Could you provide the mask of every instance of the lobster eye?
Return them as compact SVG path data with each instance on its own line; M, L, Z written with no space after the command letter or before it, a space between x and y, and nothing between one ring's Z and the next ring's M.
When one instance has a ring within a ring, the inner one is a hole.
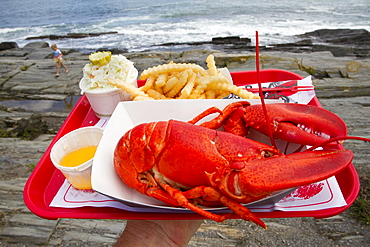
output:
M263 158L268 158L273 156L275 154L273 152L264 150L264 151L261 152L261 156L265 157Z

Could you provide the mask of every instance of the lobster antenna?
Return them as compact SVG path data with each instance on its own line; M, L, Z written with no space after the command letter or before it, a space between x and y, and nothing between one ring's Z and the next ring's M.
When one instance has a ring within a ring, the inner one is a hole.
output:
M358 140L370 143L370 139L368 138L363 137L349 136L341 136L343 137L338 137L330 139L327 140L319 144L315 145L311 147L304 151L311 151L319 147L321 147L332 142L338 141L342 141L350 139L354 140Z
M259 94L261 101L262 107L264 112L266 123L270 122L269 121L268 113L264 99L264 93L263 95L262 87L260 79L260 71L259 52L259 42L258 31L256 31L256 67L257 81L259 88ZM272 128L270 124L268 124L268 130L271 143L271 145L275 148L277 148L272 132Z

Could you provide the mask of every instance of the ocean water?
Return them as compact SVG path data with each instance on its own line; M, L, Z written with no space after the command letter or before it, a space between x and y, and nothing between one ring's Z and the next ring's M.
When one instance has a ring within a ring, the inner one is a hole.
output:
M187 42L210 41L214 37L237 36L250 38L254 41L255 31L259 32L260 45L272 44L295 41L295 35L324 28L334 29L339 28L365 29L370 30L370 0L335 0L331 1L313 0L300 1L288 0L263 0L255 1L235 0L231 1L219 0L180 0L176 1L160 0L156 1L144 0L107 0L103 1L73 0L56 1L52 0L1 0L0 17L0 42L9 41L15 41L21 47L28 43L38 40L24 40L28 37L48 35L65 35L69 33L89 33L110 32L114 31L119 33L80 39L63 39L52 41L45 39L48 43L57 43L59 47L86 50L102 48L110 48L127 49L131 51L142 51L152 46L170 42Z

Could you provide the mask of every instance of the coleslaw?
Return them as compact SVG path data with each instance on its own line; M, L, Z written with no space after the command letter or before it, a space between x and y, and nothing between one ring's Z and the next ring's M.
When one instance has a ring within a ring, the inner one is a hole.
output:
M83 69L83 77L80 83L81 92L82 94L87 91L104 91L108 89L113 89L118 88L108 83L111 80L118 80L124 82L131 83L137 79L138 73L137 69L134 67L134 63L122 55L112 55L110 62L104 65L94 65L91 63L85 65Z

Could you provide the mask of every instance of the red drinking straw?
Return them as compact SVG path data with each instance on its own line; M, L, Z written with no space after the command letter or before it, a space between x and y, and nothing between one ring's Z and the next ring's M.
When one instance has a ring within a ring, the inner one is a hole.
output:
M260 71L259 52L259 42L258 31L256 31L256 69L257 81L259 88L259 95L261 99L261 102L265 117L268 128L269 135L271 143L271 145L277 148L272 132L272 127L269 123L269 118L266 106L264 99L264 96L260 79Z

